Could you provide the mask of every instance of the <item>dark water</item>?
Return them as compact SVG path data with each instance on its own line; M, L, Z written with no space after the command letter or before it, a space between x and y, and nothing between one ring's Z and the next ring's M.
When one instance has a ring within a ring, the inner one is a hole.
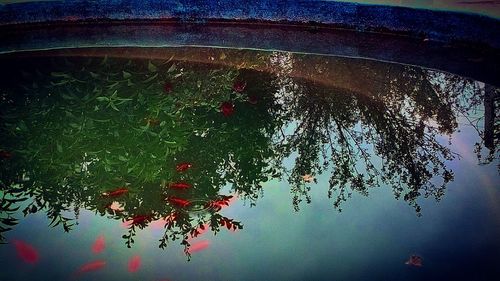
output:
M498 89L479 82L436 71L373 61L273 52L191 48L175 49L95 49L56 51L0 57L0 195L0 242L1 280L491 280L499 271L497 263L500 244Z

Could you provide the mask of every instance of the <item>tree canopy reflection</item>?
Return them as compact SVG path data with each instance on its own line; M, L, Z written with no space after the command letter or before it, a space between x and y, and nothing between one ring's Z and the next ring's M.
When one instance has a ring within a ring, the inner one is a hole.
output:
M314 57L281 53L253 53L244 65L231 60L230 54L218 53L221 63L191 62L173 56L166 60L73 57L53 58L6 59L2 75L0 113L1 122L0 187L2 191L0 233L7 231L18 222L17 210L25 214L44 212L54 226L60 225L68 232L78 223L79 210L86 209L115 220L125 221L128 231L123 236L128 247L132 246L136 232L158 221L166 230L158 245L163 248L171 241L179 238L189 256L189 237L195 237L206 227L217 233L221 228L234 230L243 228L242 222L221 215L220 210L236 195L254 206L263 193L262 184L272 178L285 179L289 182L295 210L299 210L302 201L311 202L309 191L314 177L328 171L330 175L328 194L338 211L353 192L368 196L371 188L382 185L391 187L396 198L403 198L420 214L417 198L431 196L438 200L443 196L447 183L453 180L453 171L445 164L457 155L437 137L456 132L458 114L465 115L479 129L471 113L487 100L492 108L485 131L478 131L484 141L475 147L480 157L483 145L490 149L483 161L491 163L498 153L497 90L465 79L413 67L333 58L318 60ZM229 185L231 194L221 194L221 190ZM283 165L285 159L293 159L293 166Z

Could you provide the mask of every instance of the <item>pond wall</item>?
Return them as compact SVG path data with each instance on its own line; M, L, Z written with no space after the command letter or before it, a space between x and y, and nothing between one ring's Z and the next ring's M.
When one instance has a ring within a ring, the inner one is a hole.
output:
M102 0L100 1L55 1L12 3L0 6L0 26L40 23L122 21L170 21L203 23L209 21L240 21L266 23L322 25L368 32L380 32L400 34L446 42L462 42L486 45L500 49L500 19L477 14L409 8L396 6L370 5L356 3L316 0L303 1L291 0L152 0Z

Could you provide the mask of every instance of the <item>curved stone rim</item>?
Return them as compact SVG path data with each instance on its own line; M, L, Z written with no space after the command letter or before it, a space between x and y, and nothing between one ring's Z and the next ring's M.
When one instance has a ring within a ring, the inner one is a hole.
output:
M300 24L314 23L359 31L386 32L445 42L464 42L489 46L495 48L500 48L500 20L483 15L466 13L418 9L394 6L374 5L320 0L310 1L282 0L152 0L149 1L107 0L99 1L78 0L70 1L31 2L0 5L0 27L9 27L13 25L68 22L154 20L172 20L178 22L203 22L213 20L238 21L278 22Z

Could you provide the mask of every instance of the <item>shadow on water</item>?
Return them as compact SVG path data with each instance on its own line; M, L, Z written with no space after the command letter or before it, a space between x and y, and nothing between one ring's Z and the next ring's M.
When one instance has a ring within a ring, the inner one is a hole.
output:
M163 60L140 49L136 58L119 57L121 52L113 50L106 55L80 50L48 56L3 57L1 61L0 102L0 186L2 197L0 207L0 240L5 243L4 233L14 227L24 215L42 212L50 219L50 226L70 231L77 225L80 209L91 210L109 219L122 221L127 230L123 237L127 247L131 247L137 232L153 224L160 224L165 230L158 247L165 248L170 241L179 239L190 257L190 239L209 228L216 233L222 228L237 230L243 228L243 223L219 213L237 197L254 206L263 194L262 183L276 178L289 182L294 210L299 211L301 204L311 203L310 190L318 175L330 172L328 195L334 208L340 211L353 193L369 196L371 188L383 185L391 187L395 198L405 200L419 216L422 210L416 200L423 196L441 200L448 183L455 177L448 161L461 156L451 150L446 142L457 129L459 120L465 120L475 127L482 140L475 148L480 164L489 163L497 159L499 146L498 89L456 76L415 67L352 59L291 54L287 53L207 49L194 50L162 49ZM220 194L224 186L230 186L230 194Z

